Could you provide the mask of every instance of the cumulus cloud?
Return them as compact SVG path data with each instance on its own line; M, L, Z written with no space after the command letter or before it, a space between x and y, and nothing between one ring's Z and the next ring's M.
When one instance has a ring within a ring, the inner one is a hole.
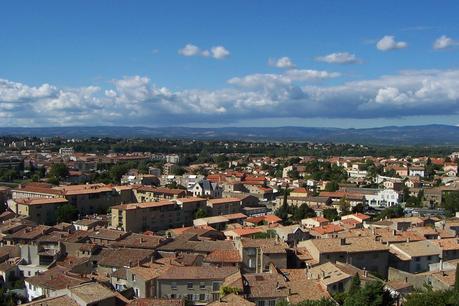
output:
M386 35L377 42L376 47L381 51L387 51L397 49L402 49L407 47L408 45L406 42L402 41L396 41L394 36Z
M184 56L195 56L201 54L201 50L196 46L192 44L187 44L186 46L181 49L178 50L178 53Z
M230 53L225 47L221 46L216 46L211 48L211 54L213 58L218 59L222 59L227 57L231 54Z
M288 57L280 57L282 58L274 59L269 59L268 62L269 65L272 66L279 68L294 68L295 66L292 60Z
M445 36L447 35L443 35L438 38L437 38L433 44L433 48L437 50L449 48L456 45L459 45L459 42L452 39L452 38Z
M156 85L146 76L131 76L113 80L111 86L103 90L96 86L90 86L75 88L61 88L46 84L35 86L0 79L0 116L4 125L15 126L99 125L184 125L197 122L201 123L237 123L238 120L276 118L390 118L407 116L459 114L459 70L425 70L403 71L397 74L372 79L348 82L338 85L327 81L340 75L334 72L300 69L293 69L277 74L253 74L229 79L226 88L211 90L174 90Z
M336 64L353 64L360 63L360 61L355 54L354 54L347 52L338 52L336 53L332 53L324 56L320 56L315 59L318 61Z
M230 52L225 47L220 45L218 46L211 47L210 50L201 50L198 46L191 44L187 44L182 48L177 51L181 55L189 57L193 56L197 56L210 57L218 60L223 59L229 56Z

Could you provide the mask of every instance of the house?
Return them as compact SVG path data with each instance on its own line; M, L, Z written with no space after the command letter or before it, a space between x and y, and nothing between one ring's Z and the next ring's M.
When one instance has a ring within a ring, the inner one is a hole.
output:
M253 302L257 305L275 305L282 301L287 301L289 294L289 289L287 286L285 276L275 271L268 273L256 273L244 274L244 291L248 300Z
M292 247L296 246L299 241L307 240L311 237L308 230L304 229L298 225L290 225L288 226L281 226L274 228L275 231L280 240L286 243L291 247Z
M458 167L457 163L445 163L443 167L443 169L446 175L450 177L454 177L457 176L458 171Z
M55 224L57 219L57 213L58 208L68 203L68 201L64 198L18 198L10 201L9 206L10 209L17 214L28 217L32 221L38 224Z
M365 269L371 272L375 272L383 276L387 275L389 260L389 251L388 247L375 240L373 237L351 237L347 238L339 238L315 239L299 242L299 247L305 247L314 260L319 263L331 262L333 263L338 261L351 264L356 267L361 269Z
M302 187L301 188L297 188L291 191L289 195L291 197L308 197L310 193L306 188Z
M364 223L366 221L370 219L371 218L367 215L360 213L356 213L347 215L341 217L341 220L352 219L353 219L360 223Z
M236 248L239 252L242 259L242 270L246 272L252 272L261 273L269 270L269 264L272 263L277 267L282 268L287 268L287 253L288 245L273 239L251 239L243 238L234 240Z
M365 194L365 199L367 204L371 207L390 207L398 204L399 202L399 193L392 189L385 189L383 190L377 190L373 193L369 194Z
M218 185L220 184L207 180L202 180L198 182L197 182L194 186L190 188L190 192L192 193L194 197L218 198L222 197L223 188Z
M237 198L221 198L217 199L211 199L207 201L207 210L209 215L214 216L225 215L232 214L240 212L241 208L241 199Z
M323 217L318 216L318 217L307 218L302 220L301 221L302 226L306 227L307 228L311 228L323 226L329 224L330 222L329 220Z
M411 273L417 273L424 272L429 270L429 265L440 261L441 249L435 244L427 240L422 241L410 242L403 243L391 244L390 249L391 256L390 258L391 264L394 268Z
M77 286L90 281L89 279L83 278L79 276L68 273L68 270L58 266L44 272L31 277L26 278L25 281L26 295L29 301L39 297L51 297L56 295L56 292L63 290L69 287Z
M415 176L424 177L425 175L425 168L422 166L413 166L409 167L409 176Z
M206 304L218 300L220 296L220 287L225 286L229 286L242 289L242 282L241 275L238 268L234 267L200 266L172 266L162 273L157 279L156 296L162 298L185 298L195 304Z

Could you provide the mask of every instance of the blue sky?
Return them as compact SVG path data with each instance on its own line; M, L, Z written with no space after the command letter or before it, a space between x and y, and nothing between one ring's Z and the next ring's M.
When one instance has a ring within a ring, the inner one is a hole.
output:
M312 126L364 127L371 126L438 123L459 124L459 24L457 17L459 1L158 1L3 1L0 6L0 116L5 126L107 125L262 126L297 125Z

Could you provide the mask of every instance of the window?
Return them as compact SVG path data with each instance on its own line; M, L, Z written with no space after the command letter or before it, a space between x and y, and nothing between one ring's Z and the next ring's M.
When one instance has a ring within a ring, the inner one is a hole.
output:
M221 284L218 282L213 282L212 285L212 291L219 291L220 287Z
M432 256L428 256L428 258L427 258L429 261L432 260Z
M193 301L193 294L187 294L187 300L189 301Z
M415 261L419 262L420 261L420 257L415 257Z
M200 294L199 297L200 302L201 301L205 301L206 299L206 295L204 294Z
M171 294L170 297L171 299L175 299L176 298L176 294Z
M249 269L250 268L254 268L255 267L254 262L254 261L251 257L248 262Z
M200 284L199 288L201 289L205 289L206 287L204 282L200 282Z
M187 285L187 289L192 290L193 290L193 283L192 282L188 282Z
M173 290L177 290L177 283L176 282L172 282L171 285L171 289Z

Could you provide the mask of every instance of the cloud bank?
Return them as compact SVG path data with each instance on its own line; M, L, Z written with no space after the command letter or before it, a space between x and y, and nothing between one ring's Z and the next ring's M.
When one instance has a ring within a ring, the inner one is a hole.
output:
M184 125L195 123L236 123L240 120L271 118L347 118L351 119L368 118L391 118L403 116L436 115L459 114L459 70L424 70L406 71L373 79L347 82L337 85L330 81L341 77L337 72L300 69L291 69L278 74L255 74L231 78L225 88L214 90L196 90L192 89L176 91L153 84L149 78L144 76L131 76L111 81L111 86L105 89L95 86L75 88L61 88L48 84L36 86L0 79L0 116L3 126L50 126L73 125L145 125L149 126Z

